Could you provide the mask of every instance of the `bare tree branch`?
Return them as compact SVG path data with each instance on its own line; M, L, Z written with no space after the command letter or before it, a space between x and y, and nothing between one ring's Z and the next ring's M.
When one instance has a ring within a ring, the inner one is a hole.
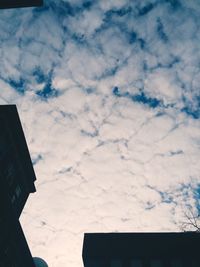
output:
M195 214L195 212L191 209L189 210L187 211L189 212L184 212L184 216L186 220L185 221L181 223L180 229L185 232L186 231L191 231L191 230L193 231L200 232L200 214Z

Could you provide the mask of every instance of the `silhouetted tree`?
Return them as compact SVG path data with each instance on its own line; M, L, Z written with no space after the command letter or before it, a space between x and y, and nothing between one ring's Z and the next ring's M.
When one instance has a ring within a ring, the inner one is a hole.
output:
M182 231L186 232L187 231L193 231L200 232L200 214L198 212L194 212L191 208L188 212L184 212L184 214L185 220L182 222L180 227Z

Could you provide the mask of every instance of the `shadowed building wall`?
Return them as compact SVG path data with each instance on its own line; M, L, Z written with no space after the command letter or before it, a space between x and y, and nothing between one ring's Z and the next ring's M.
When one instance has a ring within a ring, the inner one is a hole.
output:
M27 7L42 6L43 4L43 0L1 0L0 3L0 9L14 8Z
M89 233L84 235L83 256L84 267L200 267L200 255L199 251L200 243L200 234L195 232L188 232L184 233L95 233Z
M21 227L19 222L19 218L29 194L35 192L35 188L34 183L36 179L26 142L20 121L16 107L13 105L0 106L0 216L0 267L34 267L34 263Z
M19 218L29 194L35 192L34 182L36 179L29 153L25 138L18 114L16 106L12 105L6 105L4 106L0 106L0 124L1 128L0 133L0 158L1 166L0 173L4 189L6 189L7 197L17 218Z

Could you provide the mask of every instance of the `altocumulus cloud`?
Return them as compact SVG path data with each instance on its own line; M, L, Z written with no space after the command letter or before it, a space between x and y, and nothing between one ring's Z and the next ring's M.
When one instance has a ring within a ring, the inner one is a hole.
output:
M81 266L81 252L83 233L101 231L168 231L179 230L179 223L183 218L183 210L189 207L195 210L199 209L200 167L200 95L199 91L200 33L200 1L149 0L139 1L112 0L90 1L72 0L74 1L48 0L42 9L34 8L0 11L0 104L16 103L18 107L37 176L37 193L29 199L24 214L21 218L33 255L43 257L52 267Z

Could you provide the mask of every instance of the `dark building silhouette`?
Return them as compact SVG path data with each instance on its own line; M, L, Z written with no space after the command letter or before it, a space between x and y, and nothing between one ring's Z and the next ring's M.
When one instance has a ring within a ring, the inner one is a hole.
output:
M35 267L31 254L21 227L19 222L19 218L29 194L35 192L34 182L36 179L29 153L25 138L18 114L17 110L15 105L4 105L0 107L0 267Z
M29 7L42 6L43 4L43 0L0 0L0 9L14 8Z
M84 239L83 252L82 256L83 256L84 267L200 267L200 254L199 250L200 246L200 234L195 232L186 232L182 233L89 233L85 234Z

